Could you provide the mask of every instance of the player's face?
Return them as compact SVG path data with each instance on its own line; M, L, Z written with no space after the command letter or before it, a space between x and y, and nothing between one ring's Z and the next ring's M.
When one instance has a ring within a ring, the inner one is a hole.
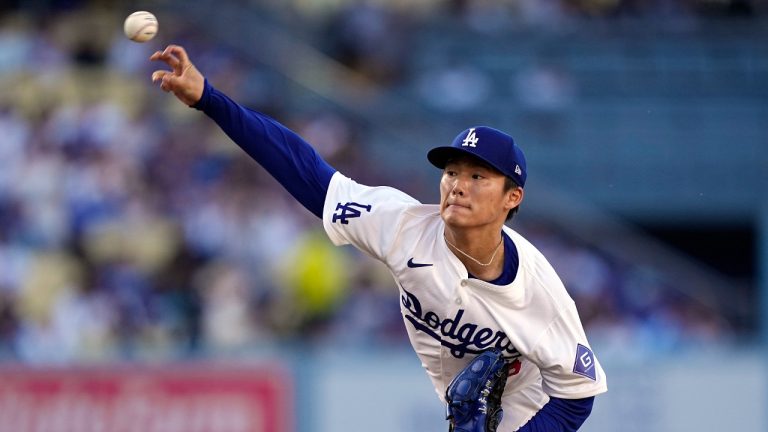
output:
M509 211L521 203L523 195L522 188L517 187L504 191L505 176L501 173L489 166L472 158L462 158L447 163L443 172L440 185L441 199L441 215L446 224L450 226L467 228L488 225L494 226L503 224Z

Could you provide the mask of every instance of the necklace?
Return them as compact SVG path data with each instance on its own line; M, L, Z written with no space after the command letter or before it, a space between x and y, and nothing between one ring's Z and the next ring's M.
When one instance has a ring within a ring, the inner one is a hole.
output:
M470 259L477 264L483 267L489 266L493 261L503 242L503 234L492 255L487 263L483 263L468 254L462 250L452 243L444 236L444 239L448 245L449 245L464 256Z

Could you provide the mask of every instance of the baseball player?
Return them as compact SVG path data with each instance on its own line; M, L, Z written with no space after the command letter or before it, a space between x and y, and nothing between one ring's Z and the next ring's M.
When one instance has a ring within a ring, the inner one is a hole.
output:
M552 267L538 249L504 223L515 214L523 198L527 172L523 153L508 134L483 125L463 130L450 144L429 150L426 158L442 171L439 205L424 205L402 191L387 187L371 187L359 184L330 167L304 139L269 117L240 106L213 87L193 65L183 47L172 45L153 54L149 59L166 63L171 69L154 71L152 80L187 105L207 113L229 137L279 181L301 204L322 220L326 233L335 245L351 244L388 266L399 288L402 316L411 342L439 396L446 402L451 431L576 431L591 412L594 396L607 390L606 376L588 342L574 304Z

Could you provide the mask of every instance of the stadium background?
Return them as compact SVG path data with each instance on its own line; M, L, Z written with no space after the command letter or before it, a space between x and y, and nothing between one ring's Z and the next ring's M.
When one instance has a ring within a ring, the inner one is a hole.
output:
M427 148L447 142L467 125L486 124L510 131L526 151L531 175L523 209L512 225L541 249L558 270L579 307L589 337L609 376L609 393L600 397L584 431L662 431L767 430L768 242L768 23L764 4L745 0L658 0L360 1L342 0L146 2L4 0L0 12L0 431L216 430L221 431L442 431L442 409L409 346L399 314L397 293L385 269L349 248L332 248L315 220L198 112L185 108L150 84L148 55L169 43L182 43L212 83L246 106L269 113L303 135L341 171L365 183L394 185L425 201L436 201L438 173L424 159ZM140 8L157 14L161 33L148 44L133 44L121 35L122 18Z

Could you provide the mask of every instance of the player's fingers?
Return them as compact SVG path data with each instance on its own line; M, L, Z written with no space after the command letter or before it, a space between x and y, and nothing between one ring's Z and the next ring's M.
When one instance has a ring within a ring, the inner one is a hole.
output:
M181 46L177 45L169 45L165 50L165 52L178 58L183 65L187 65L190 61L185 49Z
M180 61L175 55L171 54L166 54L164 53L162 57L166 62L169 66L173 68L175 72L179 72L180 73L182 69L182 65Z
M169 54L163 51L156 51L151 55L149 59L152 61L161 61L168 62L168 60L178 59L169 55Z
M165 56L165 52L163 51L157 50L151 55L149 59L153 61L160 60L164 60Z
M176 74L181 75L185 72L191 67L191 63L187 54L184 48L180 46L176 45L170 45L165 49L164 54L172 57L178 61L173 64L174 70Z
M180 61L178 57L174 55L166 50L164 51L157 51L150 56L150 60L155 61L163 61L175 70L180 71L182 70L182 66Z
M171 92L184 91L185 87L184 83L179 76L171 73L167 73L162 76L161 81L161 89L167 92Z
M157 83L158 81L162 80L164 76L169 74L172 72L165 70L157 70L153 72L151 76L152 80L153 83Z
M175 81L173 81L174 76L171 74L165 74L161 79L160 83L161 81L160 87L163 91L168 92L172 92L174 89Z

